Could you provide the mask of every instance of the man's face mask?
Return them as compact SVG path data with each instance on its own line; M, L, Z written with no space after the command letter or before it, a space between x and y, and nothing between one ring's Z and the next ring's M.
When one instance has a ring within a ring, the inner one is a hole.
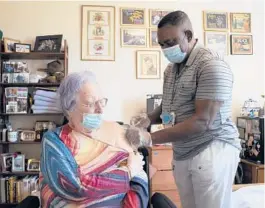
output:
M168 61L172 63L176 63L178 64L183 62L186 57L187 54L182 52L179 44L168 48L163 49L163 52L165 56L168 60Z

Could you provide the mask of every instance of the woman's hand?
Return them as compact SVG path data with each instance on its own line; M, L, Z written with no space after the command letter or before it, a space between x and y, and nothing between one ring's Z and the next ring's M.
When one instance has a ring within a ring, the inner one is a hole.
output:
M130 152L127 162L127 166L130 172L130 178L132 178L137 175L137 174L143 170L143 166L145 163L143 160L143 156L137 152L136 153L132 152L131 154Z
M140 147L143 146L151 146L152 144L151 136L147 131L142 128L138 128L133 126L129 126L126 131L125 136L130 145L136 150Z

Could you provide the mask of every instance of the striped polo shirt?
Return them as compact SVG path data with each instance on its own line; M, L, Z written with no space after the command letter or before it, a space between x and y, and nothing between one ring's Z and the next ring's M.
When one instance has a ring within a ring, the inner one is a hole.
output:
M233 86L233 75L229 66L217 53L205 48L197 43L193 49L188 59L185 64L169 64L164 73L164 79L162 105L162 113L167 113L174 112L176 116L175 120L175 124L185 121L194 115L195 111L195 100L211 100L222 101L223 103L210 130L195 135L191 135L186 138L178 139L173 143L174 157L175 160L183 160L191 158L203 150L214 140L221 140L230 144L240 149L240 143L238 131L231 119L232 90Z

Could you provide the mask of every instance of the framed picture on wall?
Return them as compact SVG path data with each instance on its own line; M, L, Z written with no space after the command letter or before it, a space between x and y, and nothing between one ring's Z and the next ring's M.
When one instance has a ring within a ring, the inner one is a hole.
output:
M136 51L136 71L137 71L136 75L137 79L160 79L161 75L161 64L160 60L161 54L160 56L160 51L146 50L147 51L138 50L140 51Z
M253 46L252 35L231 35L231 54L234 55L252 55L253 53Z
M150 8L149 13L150 27L157 27L157 26L161 19L169 13L173 11L174 10L163 10L155 9L157 10L151 9Z
M226 32L216 32L208 31L203 34L205 35L204 42L206 47L210 49L215 51L221 55L225 56L228 55L229 46L228 35Z
M231 23L230 27L231 32L240 33L251 33L251 14L249 13L231 13L230 16L230 23Z
M82 31L81 44L81 60L100 61L115 61L115 7L109 6L82 6L82 13L81 18L82 22L81 33Z
M121 28L121 46L124 47L147 47L147 30L143 28Z
M145 9L139 8L122 8L120 9L121 15L120 13L121 22L121 26L145 26L146 22L145 15Z
M203 14L204 25L204 29L207 31L228 31L229 28L228 23L228 19L229 17L227 12L222 12L208 11L204 11Z
M150 47L160 47L160 45L158 43L157 33L157 29L150 29L150 35L149 39L150 43Z

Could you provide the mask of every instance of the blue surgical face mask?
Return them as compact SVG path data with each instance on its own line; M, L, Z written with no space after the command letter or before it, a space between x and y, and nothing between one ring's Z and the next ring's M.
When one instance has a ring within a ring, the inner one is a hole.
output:
M83 115L83 119L82 123L84 127L90 130L94 130L99 128L101 126L103 119L103 118L102 114L90 114L86 113L84 114Z
M178 64L183 62L186 56L186 53L183 53L181 50L179 45L177 45L167 48L163 49L163 52L165 56L168 60L169 61L172 63L176 63Z

